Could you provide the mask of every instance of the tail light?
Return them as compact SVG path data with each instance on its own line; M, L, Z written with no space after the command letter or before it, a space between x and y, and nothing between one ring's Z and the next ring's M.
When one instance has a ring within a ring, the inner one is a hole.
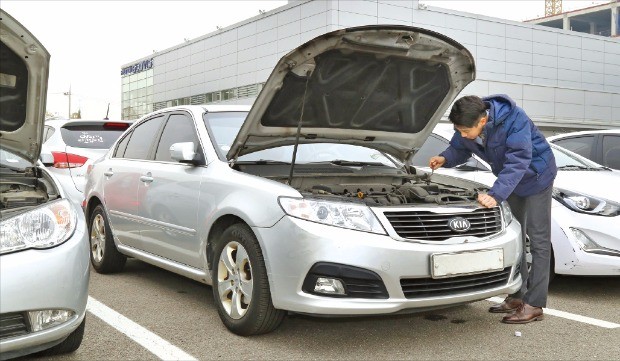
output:
M53 167L61 169L74 168L83 166L88 160L88 158L79 155L63 152L52 152L53 157L54 161Z
M125 130L126 129L130 126L129 125L128 123L114 122L107 122L103 124L104 129L105 128L113 128Z

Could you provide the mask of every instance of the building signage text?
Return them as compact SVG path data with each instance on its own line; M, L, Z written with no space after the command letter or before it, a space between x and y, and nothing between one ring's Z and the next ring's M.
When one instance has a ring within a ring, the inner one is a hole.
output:
M151 69L153 66L153 58L152 58L137 63L130 66L126 67L121 70L121 76L123 76L141 72L145 70Z

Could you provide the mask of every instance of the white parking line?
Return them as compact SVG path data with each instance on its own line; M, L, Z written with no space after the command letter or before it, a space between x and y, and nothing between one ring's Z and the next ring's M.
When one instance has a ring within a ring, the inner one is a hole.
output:
M555 316L575 321L589 324L600 327L612 329L620 327L620 324L615 323L588 317L548 308L543 308L544 314L552 315ZM485 300L496 303L501 303L505 299L497 297L492 297Z
M114 328L127 336L145 348L159 358L163 360L197 360L195 358L172 344L131 320L110 308L93 298L88 296L87 310Z

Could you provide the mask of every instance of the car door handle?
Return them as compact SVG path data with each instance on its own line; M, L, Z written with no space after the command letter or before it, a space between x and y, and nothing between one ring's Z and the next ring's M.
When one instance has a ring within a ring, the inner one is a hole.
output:
M114 173L111 168L106 171L104 173L105 176L109 177L113 176Z
M140 177L140 181L147 183L149 183L153 182L152 174L150 172Z

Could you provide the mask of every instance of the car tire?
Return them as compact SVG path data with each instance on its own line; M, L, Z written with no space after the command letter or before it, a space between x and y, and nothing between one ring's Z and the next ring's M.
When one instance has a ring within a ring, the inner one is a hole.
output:
M102 205L97 205L91 215L89 223L90 254L91 264L96 271L103 274L120 272L124 267L127 257L119 252L114 242L111 229L107 217Z
M58 355L70 353L76 351L80 346L82 342L85 329L85 324L86 318L85 316L81 323L67 338L57 345L51 348L41 352L42 355L49 356Z
M212 283L213 293L219 316L226 327L232 332L238 335L245 336L256 335L271 332L279 326L287 313L282 310L275 309L272 302L267 273L261 249L254 234L246 224L237 223L226 229L214 248L215 261L212 271Z

